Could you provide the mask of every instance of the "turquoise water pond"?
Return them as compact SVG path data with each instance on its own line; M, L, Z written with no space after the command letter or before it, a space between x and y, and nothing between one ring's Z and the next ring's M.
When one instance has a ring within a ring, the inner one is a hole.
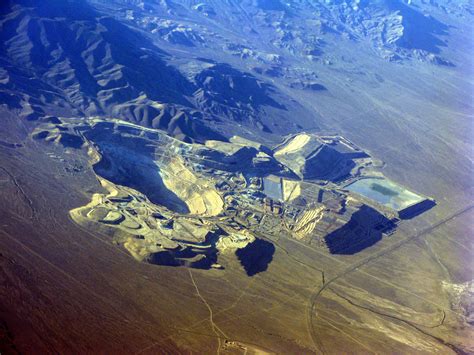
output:
M385 206L398 211L405 209L407 207L424 200L425 198L412 192L397 184L387 179L371 178L365 178L356 181L346 186L345 188L350 191L358 194L375 201Z

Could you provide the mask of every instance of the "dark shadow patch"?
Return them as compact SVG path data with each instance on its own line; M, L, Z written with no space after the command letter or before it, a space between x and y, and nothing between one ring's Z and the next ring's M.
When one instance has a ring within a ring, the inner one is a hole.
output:
M323 199L324 190L322 189L321 188L318 192L318 196L317 201L318 203L322 203Z
M175 240L178 242L187 243L188 245L182 249L161 251L150 255L147 260L151 264L166 266L174 266L172 267L182 266L199 269L211 269L213 264L217 263L217 250L215 246L221 235L225 233L223 230L219 229L215 231L208 233L204 241L199 243L194 243L183 240Z
M329 180L333 182L336 182L347 177L355 166L355 162L352 160L345 157L345 155L327 145L324 145L312 153L307 157L305 165L303 169L303 176L307 179Z
M7 105L9 108L14 109L21 109L22 107L21 102L21 98L17 95L2 91L1 93L0 91L0 102Z
M184 249L176 251L162 251L152 254L148 257L147 261L152 264L164 266L170 266L175 267L182 266L199 269L210 269L217 261L217 253L215 249L204 251L196 251L188 247Z
M161 252L157 252L150 255L147 260L150 263L155 265L168 266L172 266L174 267L183 265L182 264L182 263L174 257L173 253L169 251L163 251Z
M323 85L315 82L295 81L297 82L293 82L288 85L292 88L296 89L314 91L327 91L327 88Z
M67 133L62 133L59 138L59 142L65 147L67 147L77 149L81 148L84 142L81 138L81 137Z
M399 11L403 18L402 22L404 27L404 33L398 45L404 48L411 49L421 49L436 54L440 54L440 47L446 47L446 43L437 37L448 35L448 31L449 27L445 24L439 21L430 15L426 16L417 10L400 2L391 2L390 6L392 10Z
M42 117L41 121L47 123L56 124L58 125L62 123L60 119L58 117L52 116L46 116Z
M19 143L11 143L6 141L0 140L0 146L8 148L13 148L11 149L19 148L23 146L23 144Z
M123 136L119 133L112 133L108 130L92 130L82 133L89 139L95 143L101 154L101 160L93 166L94 172L98 175L103 177L116 184L132 188L137 190L147 196L152 203L164 206L178 213L189 213L189 210L185 202L180 199L174 192L166 187L160 174L160 168L154 160L154 151L152 147L147 145L147 141L140 138L128 136Z
M260 9L267 11L285 11L286 7L279 1L281 0L256 0L254 5Z
M405 220L407 219L411 219L429 210L435 206L436 206L436 202L433 200L427 199L415 205L409 207L399 212L399 216L400 218Z
M160 175L160 169L152 160L139 154L136 155L137 161L133 161L133 159L125 159L120 162L120 154L124 154L132 155L132 151L121 150L122 151L102 153L103 155L101 161L94 165L93 169L96 174L105 178L116 184L132 188L146 195L152 203L164 206L173 211L180 213L190 213L187 205L172 191L166 187ZM115 164L118 160L120 164Z
M325 236L325 241L327 246L332 254L353 255L375 244L382 239L383 234L392 231L396 228L395 222L387 218L374 209L364 204L358 211L354 213L349 221L340 228Z
M186 240L174 238L175 241L178 242L185 243L192 247L194 246L198 248L202 248L204 246L210 246L215 247L216 244L219 240L221 236L226 235L228 234L221 229L219 227L217 230L210 232L209 231L205 237L205 240L201 242L191 242Z
M255 241L247 245L245 248L239 249L235 253L245 270L248 276L253 276L256 274L267 270L268 266L273 259L273 255L275 251L275 248L273 244L269 242L262 239L257 238Z
M32 138L35 139L39 140L46 139L48 137L49 133L49 131L45 130L37 132L33 134L32 133Z

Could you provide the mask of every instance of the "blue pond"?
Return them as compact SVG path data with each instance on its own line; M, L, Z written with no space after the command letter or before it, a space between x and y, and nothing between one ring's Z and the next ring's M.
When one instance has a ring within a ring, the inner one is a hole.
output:
M347 185L345 188L350 191L358 194L375 201L385 206L393 209L399 211L425 200L425 198L416 194L389 180L382 178L364 178Z

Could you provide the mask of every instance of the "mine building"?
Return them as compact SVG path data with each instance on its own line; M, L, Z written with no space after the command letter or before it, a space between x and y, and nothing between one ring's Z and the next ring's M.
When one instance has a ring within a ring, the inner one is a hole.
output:
M264 200L264 211L269 213L273 212L272 211L273 202L271 198L265 197Z
M281 215L283 211L283 206L281 202L277 201L276 200L273 204L272 213L279 215Z

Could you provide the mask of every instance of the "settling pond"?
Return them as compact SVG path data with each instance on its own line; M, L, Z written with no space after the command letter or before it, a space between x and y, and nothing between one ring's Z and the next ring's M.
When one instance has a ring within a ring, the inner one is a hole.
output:
M358 194L375 201L385 206L395 210L400 211L410 206L423 201L425 198L416 194L389 180L377 178L363 178L345 186L345 189Z

